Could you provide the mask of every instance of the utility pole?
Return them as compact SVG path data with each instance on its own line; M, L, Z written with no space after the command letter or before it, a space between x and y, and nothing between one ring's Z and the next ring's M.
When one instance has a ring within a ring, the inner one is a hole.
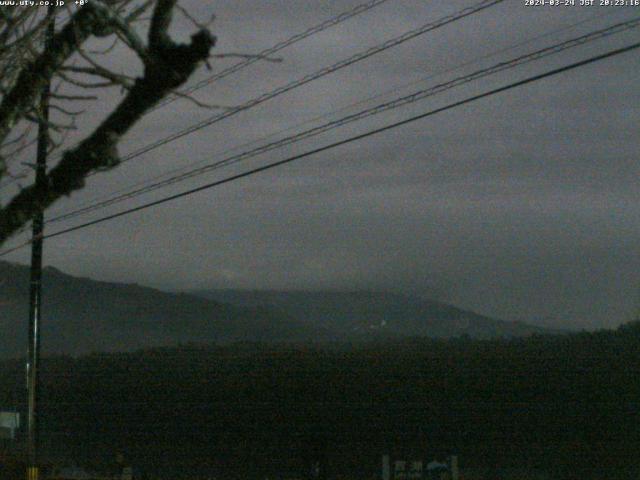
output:
M30 284L29 328L28 337L27 380L28 409L27 414L27 480L38 480L39 476L38 457L38 427L37 408L39 376L38 366L40 355L41 288L44 214L41 209L34 217L32 221L32 242ZM49 113L50 79L48 79L42 89L40 97L36 173L35 185L37 190L42 191L46 190L46 161L49 142L48 121ZM48 8L47 15L49 21L46 28L44 46L45 51L50 50L55 28L55 7L52 1Z

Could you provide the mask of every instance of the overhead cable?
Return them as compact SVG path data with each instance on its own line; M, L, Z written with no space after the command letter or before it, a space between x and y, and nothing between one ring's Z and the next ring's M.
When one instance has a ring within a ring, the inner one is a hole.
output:
M292 45L309 37L372 9L389 0L374 0L359 5L332 18L325 21L272 46L231 66L200 81L194 85L183 90L181 94L189 94L226 77L262 59L268 58L280 51ZM158 109L180 97L174 96L166 99L154 107L152 111Z
M148 152L242 112L261 104L299 87L361 61L427 33L504 2L506 0L484 0L477 4L423 25L349 57L331 65L325 67L256 97L242 104L208 118L191 126L146 145L124 156L121 160L121 164Z
M363 119L416 102L473 81L528 63L545 58L569 49L635 28L640 27L640 16L636 18L553 45L474 72L398 98L304 131L212 163L166 179L55 217L51 218L47 223L62 221L124 201L161 188L237 163L241 161L321 134L326 132Z
M433 78L457 71L467 66L472 65L506 52L542 39L549 36L575 28L588 22L612 15L616 11L608 11L607 13L593 15L574 23L551 30L489 53L446 69L431 74L422 78L400 86L396 86L383 92L371 96L335 110L313 117L294 125L289 126L265 136L235 146L227 149L216 155L227 155L244 148L260 143L284 133L289 132L298 128L329 117L375 100L417 84L424 83ZM111 192L106 195L99 196L86 201L73 211L80 210L100 202L114 198L120 194L133 192L132 188L149 185L163 179L172 178L180 172L185 172L198 165L206 164L208 160L199 160L164 172Z
M335 142L262 166L173 195L113 214L45 235L41 238L47 239L63 235L156 206L165 203L247 177L326 151L385 132L446 111L516 88L550 77L635 50L640 48L639 42L598 55L561 67L473 96L379 128ZM0 253L0 257L4 256L31 243L30 241Z

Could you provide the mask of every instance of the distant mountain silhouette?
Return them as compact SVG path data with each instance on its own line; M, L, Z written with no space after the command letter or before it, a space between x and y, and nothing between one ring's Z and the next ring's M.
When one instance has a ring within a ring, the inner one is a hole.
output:
M128 351L147 347L175 345L183 343L225 343L243 341L259 342L354 341L409 337L429 337L442 338L466 335L472 338L514 337L544 332L543 329L521 323L496 320L442 303L389 293L365 292L283 292L215 291L180 293L170 293L134 284L109 283L71 276L48 266L43 273L43 309L42 352L75 355L93 352ZM26 350L29 276L28 266L0 261L0 358L23 356Z
M332 334L278 312L273 312L263 308L242 308L180 293L168 293L134 284L108 283L70 276L48 266L43 273L43 304L42 345L43 353L61 353L74 355L92 352L126 351L153 346L174 345L191 342L220 343L239 341L299 341L330 338ZM0 261L0 358L23 356L26 351L29 289L29 267Z
M201 297L238 306L262 307L280 312L289 316L335 332L343 340L353 340L386 337L420 337L447 338L465 335L477 339L486 339L500 337L516 337L551 331L523 323L498 320L440 302L395 293L358 291L353 292L329 291L256 291L228 290L190 291Z

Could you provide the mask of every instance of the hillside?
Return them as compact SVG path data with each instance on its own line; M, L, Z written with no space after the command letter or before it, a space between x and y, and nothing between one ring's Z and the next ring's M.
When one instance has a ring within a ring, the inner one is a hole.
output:
M524 336L544 330L521 323L500 321L441 303L389 293L365 292L262 292L216 291L185 293L170 293L134 284L111 283L70 276L54 268L46 267L43 274L43 315L42 338L43 352L75 355L92 352L129 351L147 347L173 345L190 342L207 343L224 343L242 341L281 342L346 342L413 337L443 338L465 336L478 339ZM0 358L22 356L25 350L27 333L29 269L23 265L0 262Z
M303 319L317 327L323 327L339 333L343 340L377 337L414 337L447 338L461 336L467 336L477 339L486 339L500 337L516 337L547 332L544 329L523 323L498 320L440 302L388 292L290 291L207 290L189 292L207 299L242 306L262 307L282 312L294 318Z
M330 334L287 316L261 308L242 308L184 294L168 293L134 284L107 283L67 275L54 268L45 268L43 276L43 310L42 343L44 353L78 354L101 351L125 351L148 347L193 342L268 341L299 341L330 338ZM26 266L0 262L0 358L22 356L26 348L28 305L29 270Z

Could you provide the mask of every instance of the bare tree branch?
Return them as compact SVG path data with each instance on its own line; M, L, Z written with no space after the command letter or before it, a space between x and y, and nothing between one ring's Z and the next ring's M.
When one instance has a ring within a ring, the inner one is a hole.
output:
M64 67L55 73L55 75L60 77L66 82L81 88L88 89L93 89L106 88L116 86L120 85L119 84L110 80L105 82L88 82L76 79L62 72L67 71L72 71L71 67ZM79 72L82 73L87 73L85 72Z
M157 2L153 12L149 34L149 48L157 52L161 51L166 46L171 45L171 40L169 36L168 31L172 18L173 9L176 3L176 0L157 0Z
M189 94L183 93L176 90L171 93L178 97L182 98L195 104L196 106L207 109L215 109L230 110L234 108L234 107L215 104L211 104L198 100Z
M133 22L137 21L141 16L144 13L150 8L153 3L153 0L147 0L138 7L131 12L126 16L126 20L127 24L131 24Z
M55 93L51 93L50 96L51 98L56 99L70 101L91 101L96 100L99 98L94 95L70 95Z
M63 67L62 71L67 71L75 73L79 73L87 75L96 76L107 79L110 84L115 84L120 85L128 89L131 87L135 79L126 75L113 72L103 67L96 63L92 63L93 67L83 67L71 66ZM104 87L104 84L100 85ZM92 86L87 88L93 88Z
M83 187L85 178L91 172L113 168L118 164L117 144L123 136L157 103L184 83L201 63L206 61L216 39L205 28L192 35L190 44L178 44L172 41L168 32L175 0L157 0L152 18L148 36L148 47L144 47L142 52L135 48L144 63L144 75L137 78L121 102L99 127L76 147L64 153L60 161L47 175L47 184L41 188L33 185L21 190L7 205L0 209L0 244L21 228L38 212L43 210L59 199ZM22 92L11 92L13 96L10 102L5 98L0 106L0 142L18 119L26 116L26 112L31 108L38 91L32 84L40 85L57 70L61 68L63 63L91 33L97 30L101 35L110 28L129 39L136 38L135 32L110 9L100 4L105 16L95 14L98 10L83 8L76 15L73 28L66 27L54 38L55 46L53 52L42 54L26 72L21 73L31 84ZM91 5L98 5L98 0L92 0ZM57 72L63 79L65 74Z
M65 115L73 117L76 116L83 114L85 112L84 110L80 111L72 111L64 108L58 105L52 104L50 106L51 110L55 110Z
M12 89L4 96L0 105L0 144L4 141L10 131L34 104L42 88L51 77L88 37L96 31L104 32L109 27L111 16L111 10L104 7L98 0L94 0L80 9L63 29L53 37L51 51L44 52L34 61L24 68L18 77Z
M40 115L36 114L28 113L30 114L25 115L25 119L35 124L45 123L49 128L57 132L60 132L64 130L73 130L77 127L73 124L69 124L65 125L47 120L41 117Z
M202 23L197 20L183 7L176 3L176 7L197 29L205 29L209 28L214 21L215 21L216 17L215 15L211 15L210 19L206 22Z

